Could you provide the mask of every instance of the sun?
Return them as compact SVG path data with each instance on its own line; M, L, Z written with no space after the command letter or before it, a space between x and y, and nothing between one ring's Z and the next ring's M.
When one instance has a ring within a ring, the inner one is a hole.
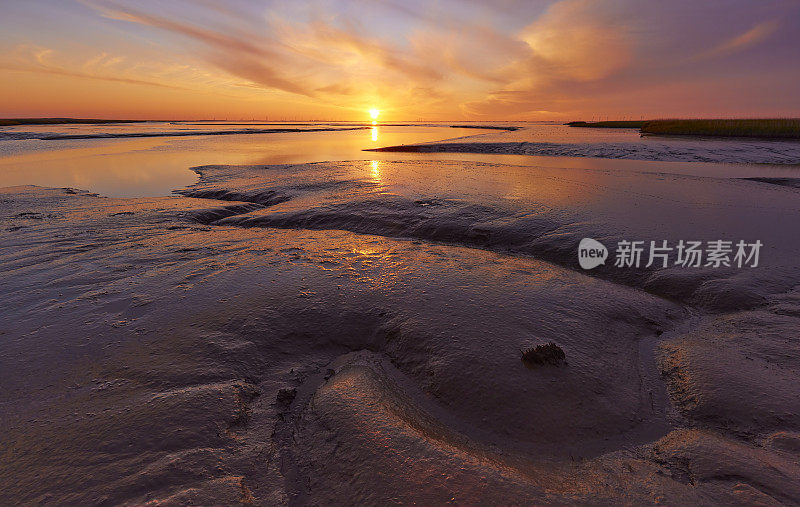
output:
M380 113L380 110L375 108L373 108L368 111L370 115L373 120L377 120L378 117Z

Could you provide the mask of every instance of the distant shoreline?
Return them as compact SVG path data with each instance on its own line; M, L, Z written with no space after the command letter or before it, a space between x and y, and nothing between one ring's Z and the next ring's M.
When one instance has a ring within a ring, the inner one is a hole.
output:
M130 120L96 119L60 118L0 118L0 126L41 125L80 124L114 124L160 122L165 120ZM305 125L317 123L338 124L349 126L417 126L417 123L378 123L337 121L323 122L316 121L298 122L232 122L211 120L213 121L170 121L171 124L192 125L241 125L245 126L270 125ZM454 124L448 125L453 128L465 128L514 131L521 127L515 126L480 125L474 124Z
M697 136L706 137L736 137L770 139L800 139L800 119L686 119L682 120L615 121L588 122L580 121L569 122L565 124L572 127L595 128L638 128L643 135Z
M642 135L749 138L794 140L800 139L800 119L683 119L667 120L617 120L592 122L582 121L574 121L564 124L572 127L606 129L638 129ZM91 125L145 123L159 120L82 119L74 118L8 118L0 120L0 126L45 125L84 124ZM513 131L521 128L517 126L508 126L465 124L449 124L453 128L466 128ZM243 123L240 125L288 125L282 122L254 124ZM412 126L405 123L381 123L380 126ZM193 122L188 125L204 125L206 122ZM131 137L144 137L148 134L132 134ZM348 124L350 127L363 124ZM217 134L232 132L217 132ZM367 128L371 125L364 123ZM104 134L99 137L108 137Z
M0 119L0 126L35 125L79 124L106 124L129 123L144 123L151 120L121 120L99 119L85 119L63 118L9 118L7 119Z
M601 121L597 122L573 121L565 124L572 127L595 128L611 128L615 129L624 128L642 128L647 121Z
M166 132L138 132L104 133L58 134L48 134L22 137L24 139L55 140L86 139L110 139L133 138L172 137L207 136L237 135L260 134L291 133L335 131L365 130L371 128L364 126L356 126L352 127L326 127L302 129L298 128L250 129L220 130L212 131L207 130ZM0 140L11 139L21 139L13 134L0 133Z

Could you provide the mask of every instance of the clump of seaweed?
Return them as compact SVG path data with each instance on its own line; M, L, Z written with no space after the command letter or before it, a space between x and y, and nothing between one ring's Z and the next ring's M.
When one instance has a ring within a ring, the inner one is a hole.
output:
M565 353L559 346L552 342L545 344L540 344L522 351L522 361L529 366L536 366L548 364L558 366L565 362L566 357Z

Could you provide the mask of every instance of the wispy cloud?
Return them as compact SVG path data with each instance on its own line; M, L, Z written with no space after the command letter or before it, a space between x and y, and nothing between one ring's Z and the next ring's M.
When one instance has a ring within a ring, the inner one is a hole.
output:
M53 49L31 46L20 46L14 51L0 59L0 69L23 72L30 72L111 82L183 90L187 88L166 82L162 80L148 80L121 76L119 70L113 68L125 59L121 57L110 57L104 53L94 57L80 65L71 68L56 64L52 60L56 53Z
M255 86L330 102L360 101L359 109L365 100L372 100L399 103L413 99L415 105L430 104L447 95L446 75L460 64L452 54L444 67L432 54L436 52L399 46L395 43L368 34L354 22L334 23L330 21L333 17L318 13L315 20L306 23L285 19L273 13L264 17L262 31L255 30L245 25L235 28L202 26L183 20L175 20L153 13L146 13L121 2L96 0L89 4L110 19L151 27L199 45L197 54L209 64L233 76L246 80ZM460 66L459 73L486 76L482 71ZM418 93L424 89L429 93Z
M721 99L719 81L744 83L756 69L777 84L788 80L797 58L787 49L800 43L800 5L782 0L728 0L649 2L638 0L500 0L490 3L473 0L311 0L299 3L288 0L233 1L77 0L92 8L95 23L102 24L103 38L115 31L125 43L123 49L103 45L90 53L42 52L0 57L0 67L96 80L228 94L265 109L287 103L310 110L315 107L348 111L376 106L404 117L532 118L574 115L630 104L630 109L648 110L668 97L671 104L696 104L700 95ZM741 19L769 20L744 27ZM743 84L727 94L748 94ZM139 55L130 47L137 42L144 48ZM80 34L71 28L70 36L80 40ZM712 16L718 21L711 26L705 21Z
M595 0L563 0L554 4L536 21L523 30L522 38L539 58L550 64L550 70L564 77L584 81L600 79L626 66L632 60L633 42L629 34L630 28L618 19L615 12L604 7L609 6Z
M743 33L724 41L715 47L696 56L695 60L702 60L725 56L753 47L764 41L778 30L780 23L776 20L772 20L759 23Z

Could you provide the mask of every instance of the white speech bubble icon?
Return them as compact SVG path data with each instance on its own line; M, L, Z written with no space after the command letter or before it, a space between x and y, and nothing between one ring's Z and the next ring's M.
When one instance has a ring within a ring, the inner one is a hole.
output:
M592 269L604 263L608 256L608 250L603 244L596 240L589 238L583 238L580 242L578 249L578 257L580 266L586 270Z

